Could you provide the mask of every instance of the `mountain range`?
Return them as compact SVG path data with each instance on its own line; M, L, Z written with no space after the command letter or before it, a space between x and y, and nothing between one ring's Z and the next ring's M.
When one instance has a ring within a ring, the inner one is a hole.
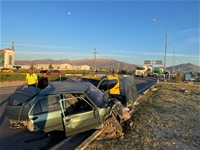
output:
M65 63L76 66L85 65L87 65L91 67L92 69L96 64L96 68L99 69L112 69L119 70L117 69L131 70L135 70L136 66L139 66L136 64L131 64L116 60L112 59L97 58L96 60L92 59L73 60L63 59L65 60L55 60L51 59L37 60L31 60L33 61L27 60L15 60L15 65L24 65L41 64L63 64ZM200 66L195 65L190 63L185 63L187 64L180 64L175 66L175 70L177 71L184 72L200 72ZM169 67L168 67L165 69L172 71L173 67L171 66Z

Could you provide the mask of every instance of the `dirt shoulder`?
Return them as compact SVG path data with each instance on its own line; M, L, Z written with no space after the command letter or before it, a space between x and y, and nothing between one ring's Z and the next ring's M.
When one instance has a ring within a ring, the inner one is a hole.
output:
M141 103L136 108L135 112L132 117L134 124L131 130L126 131L125 134L124 139L112 139L106 138L102 140L95 140L86 148L87 150L94 149L124 150L153 149L182 149L199 150L200 148L200 85L189 84L185 83L169 83L159 83L155 85L156 91L150 91L139 100Z

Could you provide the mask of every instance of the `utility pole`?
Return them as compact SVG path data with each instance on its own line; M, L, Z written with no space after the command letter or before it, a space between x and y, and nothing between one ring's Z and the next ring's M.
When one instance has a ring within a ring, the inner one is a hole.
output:
M96 54L98 54L98 51L97 53L96 48L94 48L94 53L93 51L94 57L94 73L96 70Z
M14 41L12 41L12 48L13 52L14 50L15 45L14 47Z

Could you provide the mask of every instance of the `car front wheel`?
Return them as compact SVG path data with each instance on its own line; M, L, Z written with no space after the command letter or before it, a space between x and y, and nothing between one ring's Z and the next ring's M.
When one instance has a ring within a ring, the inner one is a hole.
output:
M114 133L122 135L123 133L122 127L120 123L119 124L118 120L113 117L108 118L105 122L104 126L104 130L111 132L109 133Z
M37 132L41 131L41 128L37 126L33 126L35 125L30 121L28 121L27 124L27 129L31 132Z

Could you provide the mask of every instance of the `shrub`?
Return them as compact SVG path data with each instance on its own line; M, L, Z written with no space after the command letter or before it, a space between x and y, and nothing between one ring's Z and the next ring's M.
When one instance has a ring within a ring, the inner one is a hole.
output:
M177 74L173 76L172 80L177 83L181 82L182 80L182 75L179 73L177 73Z
M0 76L0 80L1 82L6 81L21 81L25 80L25 78L26 74L20 73L1 73Z
M24 81L26 77L26 73L0 73L0 82L11 81ZM66 75L63 75L60 77L60 75L48 75L48 79L54 81L60 81L60 79L61 77L61 79L62 81L68 79L64 76ZM41 78L42 75L40 73L36 73L36 74L38 77L38 79Z

